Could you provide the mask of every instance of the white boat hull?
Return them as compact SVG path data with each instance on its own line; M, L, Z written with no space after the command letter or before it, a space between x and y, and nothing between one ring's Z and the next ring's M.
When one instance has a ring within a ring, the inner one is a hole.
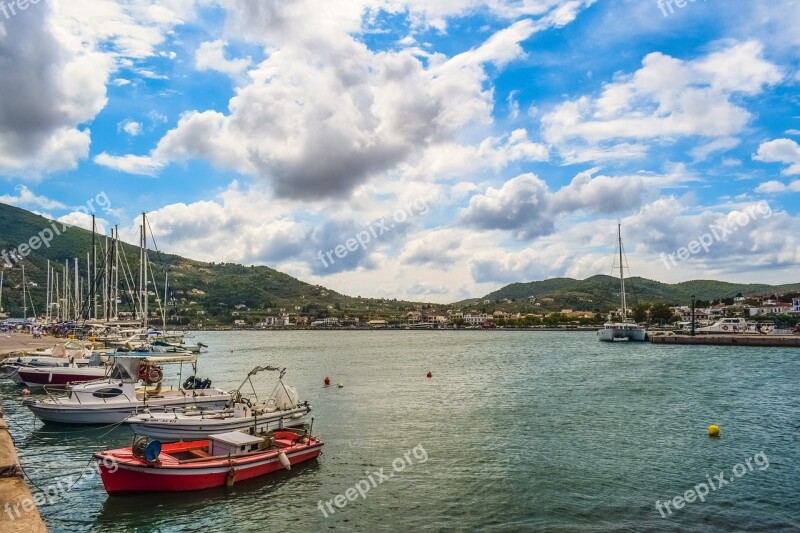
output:
M28 403L27 407L42 421L66 424L110 424L122 422L133 414L140 413L145 409L153 411L167 411L174 408L185 408L193 406L200 410L223 409L230 398L229 395L216 394L212 396L193 396L187 391L187 397L162 399L150 399L146 402L111 402L104 404L88 405L67 403L48 400Z
M217 418L209 417L163 414L156 414L150 417L143 415L130 418L127 422L136 434L167 441L184 440L198 440L207 439L209 435L233 431L252 431L255 427L255 433L275 430L305 424L310 407L299 407L291 410L281 411L243 418Z
M627 326L627 327L621 325L619 326L607 327L597 332L598 340L606 342L627 341L642 342L646 341L646 330L638 327Z

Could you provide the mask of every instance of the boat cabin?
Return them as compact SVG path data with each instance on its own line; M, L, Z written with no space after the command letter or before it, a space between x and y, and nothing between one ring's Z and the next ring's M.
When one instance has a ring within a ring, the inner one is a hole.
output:
M213 456L234 456L247 454L257 450L265 443L265 438L251 435L238 431L231 431L231 432L215 434L210 436L209 441L209 454Z

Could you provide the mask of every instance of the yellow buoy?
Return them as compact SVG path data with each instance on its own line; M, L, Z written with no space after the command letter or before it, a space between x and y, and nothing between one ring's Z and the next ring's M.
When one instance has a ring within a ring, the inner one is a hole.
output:
M715 424L711 424L708 428L708 435L711 437L719 437L720 431L720 430L719 426Z

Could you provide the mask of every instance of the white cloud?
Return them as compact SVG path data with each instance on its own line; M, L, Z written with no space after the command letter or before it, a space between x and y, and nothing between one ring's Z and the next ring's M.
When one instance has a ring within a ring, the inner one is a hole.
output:
M525 240L549 235L556 231L555 221L561 216L581 213L605 214L622 212L639 208L645 200L648 189L671 185L695 179L678 168L672 175L654 176L629 176L611 177L602 175L593 176L599 169L593 169L577 174L570 184L551 192L545 181L533 174L524 174L511 179L497 189L491 187L483 194L476 195L471 198L468 206L460 211L459 220L463 223L482 230L501 230L510 231L516 239Z
M779 162L790 166L782 170L782 175L795 175L800 174L800 144L790 139L778 139L771 141L760 144L757 154L753 156L753 159L764 162Z
M167 0L156 5L148 0L133 0L122 2L111 0L72 0L60 2L42 2L14 19L14 24L4 25L4 35L0 42L0 59L4 74L0 79L0 94L15 96L0 100L0 173L27 176L74 169L88 155L91 142L90 131L85 125L93 120L107 104L106 85L115 69L130 58L141 59L152 56L171 28L193 14L195 1ZM117 77L113 83L119 87L128 81Z
M0 202L12 205L18 206L39 207L45 209L57 209L67 207L62 203L33 193L28 187L21 185L16 188L17 195L0 195Z
M229 104L229 115L214 111L190 112L159 142L150 157L160 165L177 160L204 157L219 167L267 179L279 196L309 199L349 195L356 186L417 156L427 148L453 142L462 129L472 124L491 124L492 92L486 86L485 62L500 66L522 54L518 42L530 36L535 29L529 21L522 21L494 34L482 45L449 59L437 54L430 57L427 66L409 51L374 52L348 35L325 35L324 27L313 35L325 43L302 41L304 35L283 35L278 27L276 35L289 41L248 72L253 82L239 89ZM482 156L495 166L503 161L547 158L545 147L529 142L523 129L510 135L504 148L489 140ZM275 16L287 16L294 11L290 9ZM294 29L295 22L288 19L283 21Z
M117 127L118 131L123 131L131 136L139 136L142 132L142 127L141 123L131 120L126 120L118 123Z
M113 156L103 152L94 158L94 163L104 166L126 173L149 176L156 176L163 165L159 162L150 157L146 156L127 155L123 156Z
M229 75L238 75L244 73L253 61L249 58L229 59L225 58L225 49L227 42L223 40L216 40L214 41L203 42L195 52L195 63L198 70L214 70Z
M93 223L92 216L84 211L74 211L58 218L57 221L91 231L93 230L92 221ZM95 229L100 234L106 234L107 230L111 226L107 220L99 217L95 217Z
M778 181L774 180L762 183L756 188L756 193L771 194L779 194L789 192L800 192L800 180L795 180L788 184L788 185Z
M560 149L565 160L569 162L596 160L619 155L621 151L629 157L641 157L647 150L645 142L669 143L675 138L689 136L707 137L713 141L695 151L698 156L703 157L714 151L732 146L733 136L740 132L751 119L750 113L738 104L737 95L756 95L765 87L780 82L783 76L777 67L763 58L763 46L755 41L748 41L725 48L700 59L684 61L656 52L646 55L641 69L631 75L622 76L605 86L601 95L596 98L586 96L561 104L543 118L545 138Z

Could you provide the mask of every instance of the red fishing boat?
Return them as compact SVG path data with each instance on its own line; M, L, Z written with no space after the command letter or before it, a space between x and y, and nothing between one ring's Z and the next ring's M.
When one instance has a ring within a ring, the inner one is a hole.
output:
M149 441L144 437L138 437L131 448L127 448L98 452L92 455L98 462L104 487L109 494L153 492L170 492L196 490L233 485L237 482L265 475L316 458L320 455L323 443L303 430L279 430L261 435L251 435L237 431L212 435L206 440L162 444L158 441Z

